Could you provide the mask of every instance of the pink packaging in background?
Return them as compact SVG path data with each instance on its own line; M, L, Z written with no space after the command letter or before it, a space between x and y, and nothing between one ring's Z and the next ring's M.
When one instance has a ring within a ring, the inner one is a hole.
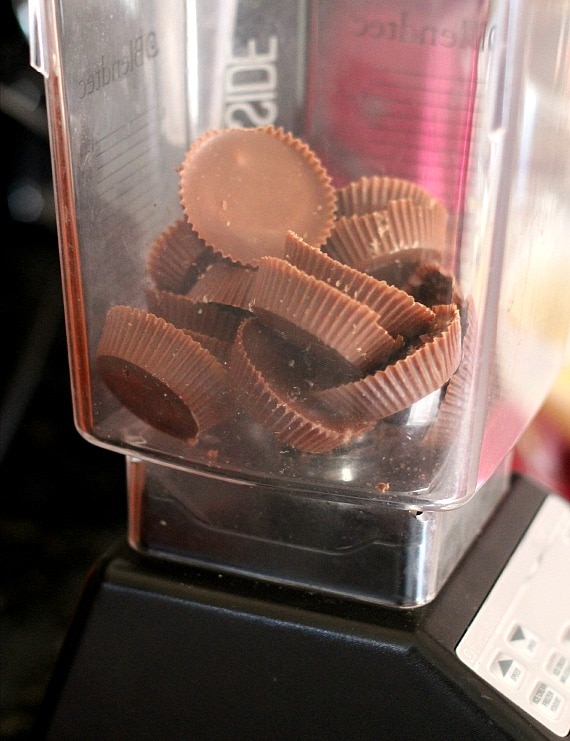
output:
M413 180L441 200L454 212L460 211L467 176L471 130L477 97L476 73L479 57L492 42L492 30L487 27L488 2L463 2L452 0L436 3L419 0L414 2L363 2L315 3L311 17L307 131L310 139L339 186L362 175L390 176ZM317 23L319 15L327 14L327 23Z

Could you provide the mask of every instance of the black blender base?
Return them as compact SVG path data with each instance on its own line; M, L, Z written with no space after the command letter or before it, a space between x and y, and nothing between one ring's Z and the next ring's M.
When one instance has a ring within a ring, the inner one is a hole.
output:
M436 599L430 605L413 610L399 610L339 600L277 586L141 559L123 543L92 569L46 698L36 736L61 741L151 740L282 739L386 739L391 741L427 738L448 741L557 738L504 699L458 660L453 650L545 497L545 492L515 476L510 494Z

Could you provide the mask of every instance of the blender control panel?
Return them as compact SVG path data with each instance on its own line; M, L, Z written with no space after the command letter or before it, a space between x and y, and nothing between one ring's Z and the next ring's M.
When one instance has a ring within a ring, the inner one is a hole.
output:
M570 505L558 496L552 495L547 497L499 578L456 648L459 659L503 695L559 737L566 737L570 731Z

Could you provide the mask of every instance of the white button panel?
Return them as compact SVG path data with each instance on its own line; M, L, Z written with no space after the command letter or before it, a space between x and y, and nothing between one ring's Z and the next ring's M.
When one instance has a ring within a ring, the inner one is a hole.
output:
M547 497L502 573L455 650L460 660L507 698L558 736L565 737L570 731L570 503L555 495Z

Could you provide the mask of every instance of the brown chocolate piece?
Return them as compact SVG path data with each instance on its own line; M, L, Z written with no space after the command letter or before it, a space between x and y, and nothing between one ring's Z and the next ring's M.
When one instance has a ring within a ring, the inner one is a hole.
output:
M457 369L461 356L461 327L459 311L453 307L435 307L434 335L426 336L423 343L417 347L410 348L410 352L384 369L351 383L314 393L326 405L344 415L347 420L377 421L398 412L443 386Z
M435 421L428 431L422 442L423 447L445 448L456 437L466 411L475 367L477 330L475 307L471 298L467 301L465 322L466 326L465 335L463 340L461 361L456 371L451 377L445 391L445 395L443 399Z
M430 262L421 264L417 266L408 278L405 290L417 300L429 306L450 303L457 299L455 281L454 277L450 272L443 270L440 264Z
M388 227L385 212L376 212L368 214L347 216L337 219L330 236L324 249L328 255L340 262L360 270L370 262L374 257L391 254L398 250L398 246L394 241Z
M229 381L236 394L238 404L244 408L252 418L273 434L283 443L289 445L302 452L313 453L326 453L347 443L366 429L367 425L342 423L314 401L310 402L310 385L307 381L307 372L301 352L254 318L244 321L240 327L232 353L229 370Z
M412 296L394 286L354 269L335 260L322 251L307 244L293 232L289 232L286 239L286 259L301 270L331 285L372 309L378 316L378 323L394 337L401 335L405 338L410 338L429 328L434 317L433 312L426 306L414 300Z
M248 312L213 302L197 301L188 297L164 291L156 291L148 289L146 294L149 308L151 312L161 317L178 328L214 337L226 342L233 342L239 323Z
M389 202L398 199L408 199L419 205L435 205L436 199L423 188L412 181L386 176L364 176L337 190L337 213L339 217L371 213L384 210Z
M391 237L397 244L399 249L407 249L415 247L430 249L441 250L445 247L448 218L447 210L435 199L430 204L423 203L419 204L410 199L398 199L389 201L385 208L386 219Z
M201 433L218 423L227 413L226 385L227 373L223 366L200 344L183 331L150 313L127 306L116 306L108 311L96 356L96 364L101 378L120 402L136 416L158 430L189 441L195 441Z
M195 282L206 267L221 258L210 250L192 229L185 219L180 219L163 231L156 239L151 246L147 261L147 270L157 290L165 290L177 293L185 293Z
M251 298L251 288L256 275L255 270L237 265L225 260L220 261L208 267L198 278L194 285L187 294L188 299L204 302L212 302L243 309L248 311Z
M405 292L409 286L410 276L425 263L437 264L441 261L442 255L438 250L423 248L411 248L409 249L402 249L390 254L382 255L372 259L362 266L363 271L379 280L383 280L392 285L396 286Z
M291 228L311 244L322 245L330 234L336 205L336 193L319 159L305 143L280 129L269 126L249 129L227 129L210 131L193 143L180 169L180 198L186 217L201 238L217 252L243 265L256 266L263 255L283 256L285 233Z
M396 256L401 251L413 249L442 250L445 244L447 219L447 213L437 204L433 206L419 205L410 200L389 201L384 211L342 217L337 220L325 247L327 254L341 262L360 270L371 272L370 265L379 260L385 260L389 256Z
M251 310L268 326L280 332L286 339L331 363L350 366L356 371L363 372L386 361L399 345L401 340L396 340L379 324L377 315L369 308L332 286L298 269L286 261L271 257L263 257L260 262L252 293Z
M218 360L224 365L228 362L232 346L232 342L222 340L217 337L191 330L182 330L191 336L194 340L198 342L204 347Z

